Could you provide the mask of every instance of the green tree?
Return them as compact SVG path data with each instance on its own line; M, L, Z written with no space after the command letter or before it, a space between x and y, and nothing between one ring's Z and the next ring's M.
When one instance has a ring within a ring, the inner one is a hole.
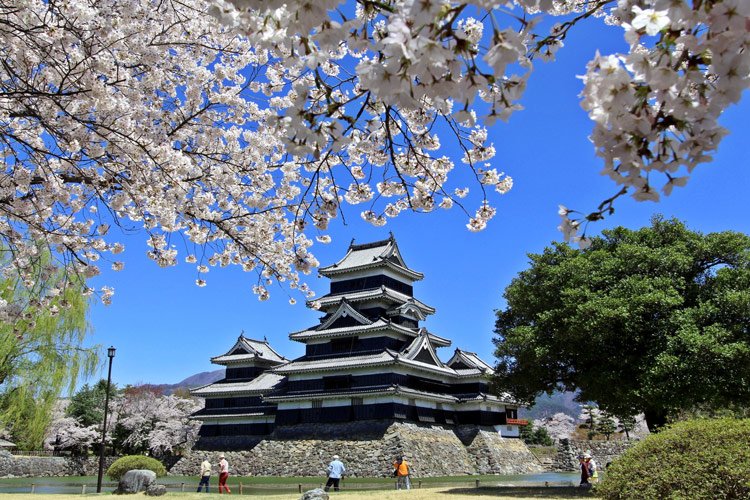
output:
M535 427L533 423L529 422L528 424L520 427L520 438L527 444L532 445L553 446L553 441L545 427Z
M6 428L19 446L26 449L40 448L51 419L53 406L63 390L73 391L79 376L89 376L97 366L98 358L96 348L83 348L82 344L88 332L87 314L88 300L79 281L71 282L69 278L51 267L49 254L40 250L37 259L29 264L36 279L32 280L9 276L0 279L0 299L24 312L17 321L0 321L0 425ZM12 258L8 252L0 252L0 260ZM44 307L39 305L41 296L49 299Z
M636 424L636 420L635 416L630 415L626 415L618 418L619 422L618 426L621 431L625 433L626 439L629 440L630 438L630 432L634 429Z
M540 254L530 254L530 268L520 273L505 290L506 308L497 312L496 337L498 364L495 382L499 389L511 392L522 401L531 401L538 393L561 390L578 390L578 401L595 401L600 408L617 415L644 413L650 430L663 425L673 413L701 404L719 407L750 402L750 264L750 237L729 231L704 235L687 229L682 222L655 217L651 226L635 231L621 227L603 232L603 236L592 238L590 247L580 250L557 242Z
M611 435L617 431L617 426L615 421L613 417L610 413L603 411L598 422L596 428L597 433L605 436L606 440L609 440Z
M107 383L106 379L102 379L92 386L86 384L79 389L71 398L70 403L66 409L66 415L77 419L82 426L100 425L103 420ZM110 384L110 402L113 402L117 392L117 388L115 384Z

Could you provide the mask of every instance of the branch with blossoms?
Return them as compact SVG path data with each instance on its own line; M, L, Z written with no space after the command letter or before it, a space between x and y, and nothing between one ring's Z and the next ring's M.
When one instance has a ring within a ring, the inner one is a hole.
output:
M0 178L0 243L7 252L6 264L28 280L36 244L44 241L64 269L88 279L98 274L103 261L121 271L123 247L112 230L144 232L149 246L148 256L161 266L175 266L181 259L196 267L196 285L207 286L210 267L234 265L258 275L253 290L263 301L279 281L308 298L313 295L302 278L317 265L312 241L329 242L329 222L347 213L347 205L364 205L360 216L377 226L404 212L456 207L465 213L469 230L482 230L497 213L492 196L509 191L513 179L495 168L495 150L486 128L517 113L536 61L552 61L571 29L598 18L621 27L631 48L628 54L596 55L583 78L582 105L595 123L591 140L618 192L591 212L562 209L564 237L586 244L586 225L613 213L616 201L627 193L639 200L654 200L685 184L696 165L708 161L725 133L716 119L748 87L750 3L738 0L524 0L504 1L320 0L211 0L100 2L27 0L0 4L0 141L4 173ZM96 291L107 304L115 291L108 288ZM19 309L5 307L0 314L6 320Z

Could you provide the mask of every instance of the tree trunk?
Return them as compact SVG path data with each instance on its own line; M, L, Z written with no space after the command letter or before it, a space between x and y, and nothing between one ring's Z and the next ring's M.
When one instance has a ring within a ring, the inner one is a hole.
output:
M648 409L644 411L646 423L648 428L651 433L659 432L660 429L666 425L667 421L667 416L666 412L662 409Z

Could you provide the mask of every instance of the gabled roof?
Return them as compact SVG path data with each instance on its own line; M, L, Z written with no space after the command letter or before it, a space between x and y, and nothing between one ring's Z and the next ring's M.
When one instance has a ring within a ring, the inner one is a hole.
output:
M269 344L267 340L261 341L250 339L241 334L234 345L226 354L211 358L212 363L225 365L245 363L250 361L273 365L283 363L289 361L277 353Z
M417 319L421 321L425 320L426 316L417 304L413 298L409 298L406 302L387 311L386 314L389 316L406 316L409 314L413 314Z
M311 329L295 332L289 335L290 340L302 341L312 338L330 338L350 336L379 331L385 331L389 330L394 332L401 333L410 337L417 335L415 329L410 328L388 321L386 321L381 318L376 321L369 324L348 327L332 328L323 330Z
M190 391L193 396L202 397L208 397L232 395L250 395L265 394L273 390L283 381L284 376L269 372L264 372L254 379L249 381L237 382L217 382L193 389Z
M392 233L388 239L365 244L355 245L353 239L346 254L341 260L332 265L320 268L319 273L324 276L329 277L354 271L377 267L387 267L412 280L420 280L425 276L421 273L412 270L405 264Z
M331 358L301 361L293 361L287 364L274 368L272 372L280 374L323 371L332 371L349 368L358 367L367 367L390 364L395 360L395 353L389 350L386 350L381 353L355 356L350 356L343 358Z
M351 317L361 325L368 325L373 323L373 321L364 316L351 306L347 299L343 299L338 308L329 318L316 328L316 330L324 330L328 328L338 319L342 317Z
M444 365L435 352L426 329L422 329L417 337L402 351L398 354L403 358L413 361L419 361L427 364L431 364L438 367L443 368Z
M345 299L351 303L362 302L378 299L386 298L397 304L402 304L410 301L421 310L423 314L431 314L435 313L435 309L414 298L386 287L385 285L380 287L353 292L346 292L334 294L328 294L317 299L306 302L311 308L316 302L322 308L338 303Z
M458 349L456 349L453 356L451 358L446 364L454 369L458 372L471 369L477 369L482 372L488 374L493 374L494 370L491 365L485 362L475 353Z

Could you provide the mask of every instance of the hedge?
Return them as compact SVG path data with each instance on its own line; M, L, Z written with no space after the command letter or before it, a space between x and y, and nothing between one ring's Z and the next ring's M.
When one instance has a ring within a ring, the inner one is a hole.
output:
M723 418L719 419L699 419L677 423L656 434L651 435L630 449L610 465L603 480L596 488L596 494L608 500L651 499L750 499L750 419Z
M156 473L157 477L161 477L166 475L166 470L163 464L157 460L153 458L141 455L132 455L119 458L108 468L107 475L113 480L119 481L126 472L131 470L142 469L150 470Z

